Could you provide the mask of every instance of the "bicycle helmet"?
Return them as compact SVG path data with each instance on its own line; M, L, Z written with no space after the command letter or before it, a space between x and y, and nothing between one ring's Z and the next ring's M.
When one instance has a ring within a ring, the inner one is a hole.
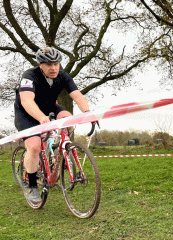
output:
M36 53L36 59L38 63L42 63L55 62L61 62L62 58L62 57L58 50L52 47L47 47L43 50L44 49L39 49Z

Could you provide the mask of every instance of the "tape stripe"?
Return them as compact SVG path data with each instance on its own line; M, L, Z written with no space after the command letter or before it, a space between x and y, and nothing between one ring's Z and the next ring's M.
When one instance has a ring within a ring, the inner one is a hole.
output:
M165 156L169 157L173 157L173 154L146 154L142 155L109 155L97 156L93 156L96 158L122 158L137 157L161 157ZM0 160L0 162L10 162L12 161L4 160ZM16 162L19 163L19 161Z
M173 154L145 154L143 155L108 155L96 156L93 157L97 158L122 158L125 157L123 158L128 157L157 157L168 156L169 158L169 156L173 157Z
M0 139L0 145L10 142L15 141L22 138L35 135L54 130L76 125L77 124L82 124L90 122L97 121L104 119L111 118L127 114L134 112L150 109L167 105L173 103L173 98L168 98L170 99L163 99L154 101L144 102L135 102L124 104L113 106L110 108L96 110L98 111L84 113L57 120L27 129L24 130L7 137Z

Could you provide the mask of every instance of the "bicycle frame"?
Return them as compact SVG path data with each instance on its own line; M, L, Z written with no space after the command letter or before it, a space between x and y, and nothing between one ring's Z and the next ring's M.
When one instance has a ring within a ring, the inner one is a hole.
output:
M57 160L60 158L60 155L64 156L65 161L69 174L71 182L74 183L75 181L73 177L73 174L70 167L71 162L66 151L66 145L71 143L71 142L67 133L67 131L68 130L64 129L58 134L60 136L60 140L58 148L58 153L57 151L56 157L53 155L51 155L52 159L53 159L54 165L52 172L50 170L48 160L46 154L46 150L45 145L43 141L41 141L41 151L44 163L44 165L46 172L46 176L48 183L51 188L55 186L57 182L59 169L60 167L60 161ZM84 178L84 176L81 164L80 163L76 150L73 148L72 150L73 156L79 169L79 171L82 175Z

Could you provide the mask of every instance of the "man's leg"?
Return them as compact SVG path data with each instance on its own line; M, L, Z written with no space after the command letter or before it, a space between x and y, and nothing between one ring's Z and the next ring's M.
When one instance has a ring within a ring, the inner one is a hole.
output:
M35 136L25 140L25 146L27 150L26 153L24 160L24 165L28 173L29 183L29 190L27 194L27 198L31 201L35 203L37 203L41 201L41 196L40 198L39 192L37 188L36 175L37 169L38 171L39 159L39 154L41 145L41 141L40 137L36 136Z
M60 119L66 117L72 116L73 115L69 112L65 110L64 110L60 112L59 112L57 116L57 119Z
M41 140L39 136L33 136L35 137L31 137L25 140L25 146L27 150L24 161L24 165L28 173L34 173L38 170L39 158L39 154L41 147Z
M60 112L59 112L57 116L57 119L59 119L71 116L73 115L69 112L65 110L64 110ZM72 127L68 127L69 137L70 135L73 131L74 128Z

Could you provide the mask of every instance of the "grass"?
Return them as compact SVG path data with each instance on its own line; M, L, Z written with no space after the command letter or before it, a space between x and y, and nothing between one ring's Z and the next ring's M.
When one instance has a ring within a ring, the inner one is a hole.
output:
M79 219L72 215L66 206L63 196L60 190L54 188L50 192L45 206L40 210L34 210L28 207L20 189L16 184L12 175L11 164L5 161L0 161L0 239L3 240L31 240L35 239L44 240L69 240L83 239L86 240L119 240L128 239L169 240L173 239L173 230L172 226L173 216L173 157L137 157L135 158L98 158L97 161L102 182L102 196L98 212L91 219ZM103 155L118 154L126 154L163 153L171 153L171 150L167 151L160 149L150 149L136 148L115 149L111 148L97 149L92 149L96 155L101 155L103 150ZM0 153L0 160L8 160L11 154L7 150Z

